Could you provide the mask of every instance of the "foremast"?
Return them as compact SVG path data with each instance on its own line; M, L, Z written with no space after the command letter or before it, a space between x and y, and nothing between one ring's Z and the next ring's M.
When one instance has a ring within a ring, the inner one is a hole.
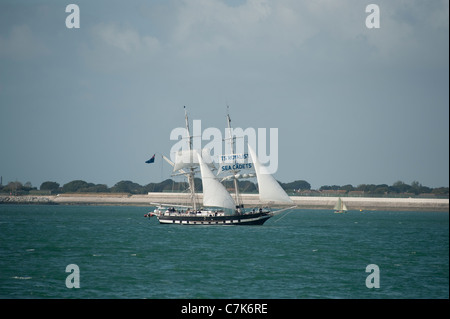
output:
M188 179L188 181L190 192L190 198L193 209L195 212L197 209L197 204L195 192L195 168L191 166L189 169L189 171L186 175ZM186 131L188 142L187 140L188 148L189 152L192 152L193 148L193 137L190 132L190 128L189 123L186 107L184 105L185 113L185 119Z

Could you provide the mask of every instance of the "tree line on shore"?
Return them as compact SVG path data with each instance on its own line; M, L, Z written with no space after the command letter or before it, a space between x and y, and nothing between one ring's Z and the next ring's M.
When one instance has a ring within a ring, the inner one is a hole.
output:
M6 185L0 185L0 193L5 193L15 195L40 194L83 193L115 193L146 194L149 192L180 192L185 191L188 187L187 182L178 182L171 179L167 179L158 183L150 183L143 186L137 183L130 181L123 180L110 187L105 184L97 184L91 183L81 180L75 180L62 185L53 181L47 181L42 183L39 188L32 186L30 182L23 184L20 182L10 182ZM307 181L301 180L297 180L293 182L284 183L279 182L283 189L291 195L296 194L338 194L342 195L354 193L358 193L366 195L396 195L400 194L417 195L426 194L432 196L449 196L449 187L429 188L416 181L409 184L399 181L390 186L386 184L374 185L376 184L362 184L355 187L349 184L344 186L334 185L328 185L322 186L317 190L312 190L310 185ZM239 181L239 189L244 193L257 193L257 185L250 181ZM202 184L201 179L195 178L195 189L202 192ZM224 183L225 187L230 190L234 187L233 182L229 181Z

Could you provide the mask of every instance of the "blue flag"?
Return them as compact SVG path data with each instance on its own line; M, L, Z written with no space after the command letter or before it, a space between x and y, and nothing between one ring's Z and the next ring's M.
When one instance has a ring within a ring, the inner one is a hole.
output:
M146 163L154 163L155 159L155 153L150 159L145 162Z

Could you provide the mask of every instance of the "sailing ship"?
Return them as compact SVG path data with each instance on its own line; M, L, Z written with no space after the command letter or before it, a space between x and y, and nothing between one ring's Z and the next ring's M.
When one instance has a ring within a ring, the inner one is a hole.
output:
M173 166L173 175L183 175L187 177L189 188L189 205L179 205L156 203L150 203L156 206L155 210L146 216L156 216L160 224L205 225L261 225L274 216L295 207L294 205L290 207L277 210L273 210L267 205L271 204L280 205L293 204L293 202L279 184L259 161L254 150L248 146L255 171L255 174L240 174L238 169L232 169L231 174L220 181L211 170L215 168L208 149L198 150L193 149L193 137L190 132L187 111L185 115L187 149L176 152L175 163L163 155L163 159ZM264 207L245 209L240 196L238 185L238 179L242 177L256 177L258 182L260 201ZM194 177L197 172L201 174L203 193L202 207L200 206L195 189ZM234 179L234 199L221 182ZM229 137L231 152L234 152L234 137ZM228 127L231 128L231 118L227 114Z
M337 202L333 209L335 210L334 213L346 213L348 210L345 204L341 198L339 197Z

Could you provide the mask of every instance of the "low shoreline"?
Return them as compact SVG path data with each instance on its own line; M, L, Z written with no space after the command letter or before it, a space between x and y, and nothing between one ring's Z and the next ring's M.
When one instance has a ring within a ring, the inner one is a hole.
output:
M145 195L113 194L67 194L40 196L35 195L21 196L0 196L0 204L27 204L50 205L113 205L140 206L153 207L152 203L186 204L188 195L184 193L149 193ZM411 198L380 198L358 197L345 197L343 199L349 210L360 210L364 211L371 210L408 211L430 211L449 212L449 199ZM291 196L291 197L298 209L328 209L332 210L337 201L338 197ZM242 194L241 196L244 203L247 207L253 207L260 206L259 198L257 194ZM202 200L202 194L198 194L197 197L200 203Z

